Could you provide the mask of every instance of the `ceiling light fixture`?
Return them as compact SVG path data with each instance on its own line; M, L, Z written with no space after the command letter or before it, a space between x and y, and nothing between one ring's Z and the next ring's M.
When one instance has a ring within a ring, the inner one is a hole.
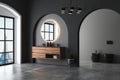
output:
M80 7L73 7L72 4L72 0L70 0L70 2L69 7L62 7L61 10L61 14L80 14L82 10Z

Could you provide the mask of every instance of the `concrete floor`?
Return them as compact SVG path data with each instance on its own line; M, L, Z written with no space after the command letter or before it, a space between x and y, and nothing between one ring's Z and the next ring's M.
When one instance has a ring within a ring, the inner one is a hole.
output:
M81 65L81 67L80 68L76 67L63 66L51 65L32 64L28 64L16 65L17 64L12 65L0 66L0 80L120 80L120 64L113 64L95 63L97 64L85 65Z

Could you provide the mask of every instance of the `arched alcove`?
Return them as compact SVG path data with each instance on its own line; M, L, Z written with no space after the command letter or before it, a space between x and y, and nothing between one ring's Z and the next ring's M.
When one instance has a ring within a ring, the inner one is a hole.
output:
M8 5L0 2L0 15L1 15L7 16L14 17L15 20L14 23L15 21L14 26L15 24L14 29L14 63L17 64L21 64L21 16L15 9Z
M88 15L83 21L80 27L81 27L79 33L79 55L80 65L87 64L88 64L88 65L92 63L91 57L92 55L96 50L101 53L111 53L116 55L120 55L120 48L119 50L120 46L119 44L120 42L120 36L119 38L120 30L120 14L113 10L109 9L98 9L100 10L96 10ZM107 41L113 41L113 44L107 44Z
M44 41L41 35L41 26L42 26L44 22L48 21L52 21L53 23L57 24L57 27L58 25L60 29L60 33L59 36L57 40L56 39L54 43L56 47L58 43L60 47L65 47L65 49L66 53L65 51L66 54L68 50L67 51L68 45L68 31L67 26L63 19L59 16L55 14L49 14L44 16L42 17L44 18L39 19L38 24L37 22L34 34L35 38L34 36L35 39L33 43L35 43L34 46L44 46L41 44L47 44L45 40ZM59 64L66 65L66 60L62 60L58 61L54 60L45 60L39 59L41 60L37 59L36 62L42 63L55 64Z

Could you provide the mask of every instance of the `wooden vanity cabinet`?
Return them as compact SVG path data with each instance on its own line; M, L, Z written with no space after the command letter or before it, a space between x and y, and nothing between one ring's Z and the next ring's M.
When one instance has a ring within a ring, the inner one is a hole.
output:
M33 46L32 49L32 58L36 58L45 59L64 59L65 48L63 47L39 47Z

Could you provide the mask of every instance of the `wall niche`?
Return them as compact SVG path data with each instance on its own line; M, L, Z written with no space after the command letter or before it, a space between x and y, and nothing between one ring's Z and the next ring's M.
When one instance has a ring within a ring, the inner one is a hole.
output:
M46 47L47 41L44 40L41 35L41 28L44 23L49 23L49 22L56 25L56 23L58 27L59 25L59 30L57 30L61 33L57 35L59 35L59 36L54 42L53 40L54 46L65 47L65 57L66 55L66 54L68 50L67 51L68 45L68 31L67 26L63 19L59 16L55 14L49 14L42 17L42 18L37 21L36 28L34 36L35 40L34 39L35 43L34 41L35 44L32 45L37 46L43 46L43 43ZM45 60L37 59L36 62L39 63L55 64L59 64L57 63L64 65L66 65L66 60L59 61L53 60L55 61L51 60ZM60 62L62 63L59 63Z

